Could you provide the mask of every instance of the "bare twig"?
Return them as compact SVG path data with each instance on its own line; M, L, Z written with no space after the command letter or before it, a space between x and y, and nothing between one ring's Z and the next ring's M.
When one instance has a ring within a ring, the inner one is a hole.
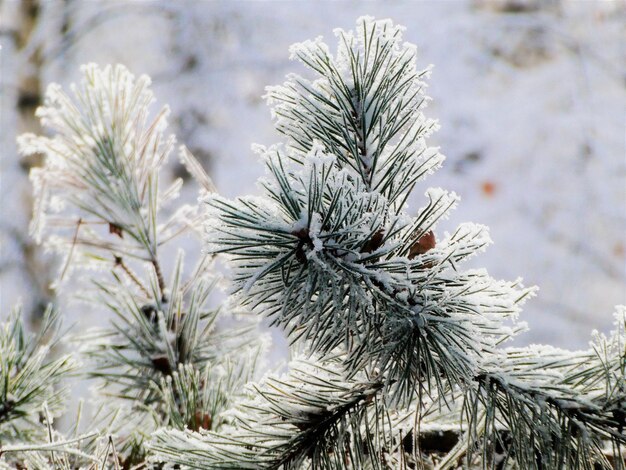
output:
M116 255L114 256L115 266L119 266L127 275L132 282L140 289L145 296L149 298L150 296L148 291L135 274L125 263L121 256Z

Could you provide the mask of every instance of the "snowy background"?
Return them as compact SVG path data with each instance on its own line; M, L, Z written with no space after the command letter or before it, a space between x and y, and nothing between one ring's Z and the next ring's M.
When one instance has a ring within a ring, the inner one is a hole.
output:
M539 285L539 296L526 304L523 316L532 330L519 339L520 343L545 342L569 348L585 347L592 329L608 330L615 304L626 303L626 2L541 0L390 2L223 2L215 1L161 2L6 0L0 3L1 79L0 150L1 154L0 215L0 317L4 317L19 297L28 312L36 312L53 296L47 286L56 268L27 237L31 201L27 172L38 160L19 158L14 137L25 130L40 132L32 115L48 82L67 84L77 80L81 63L125 63L135 74L150 74L159 104L170 104L172 129L202 162L222 194L229 197L258 192L255 182L264 169L249 147L253 143L271 144L281 140L273 129L269 111L262 98L265 85L282 83L287 72L303 72L299 64L288 61L289 44L322 35L332 47L334 27L350 29L359 15L385 16L407 27L405 39L418 45L421 66L435 65L428 91L433 100L426 113L440 120L441 128L432 141L448 158L442 169L419 186L410 203L414 210L423 205L426 186L441 186L463 197L458 209L439 231L465 220L489 225L495 244L472 264L486 267L493 276L506 279L523 277L527 285ZM95 315L70 305L65 314L85 325ZM171 177L186 175L172 157ZM192 186L183 196L193 202L197 188Z

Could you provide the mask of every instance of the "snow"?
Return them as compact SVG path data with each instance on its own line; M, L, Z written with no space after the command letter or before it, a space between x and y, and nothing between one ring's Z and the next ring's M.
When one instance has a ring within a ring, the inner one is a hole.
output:
M517 343L548 343L565 348L586 346L592 327L606 332L610 327L615 304L626 303L626 144L624 136L626 40L623 25L626 8L619 2L562 2L557 8L513 14L489 7L489 1L468 2L279 2L107 3L106 7L90 2L65 3L50 1L42 10L45 20L35 30L35 41L45 45L41 84L55 81L65 86L78 79L81 63L124 63L135 75L150 74L159 107L169 103L174 133L202 163L221 194L228 198L260 192L254 183L264 170L263 162L250 149L251 143L274 144L282 139L273 130L270 111L261 98L267 85L280 85L289 71L307 75L302 64L288 61L290 44L323 35L328 44L334 44L333 28L352 28L357 17L365 13L406 25L405 39L417 45L420 68L435 64L427 92L433 98L425 112L427 118L438 118L442 128L426 142L448 156L441 169L418 184L409 203L414 209L425 205L424 190L439 186L462 196L457 209L437 229L438 235L467 220L489 226L494 245L470 262L473 267L485 266L495 278L514 279L523 275L526 285L540 285L540 294L525 305L521 316L531 328ZM20 249L28 226L29 187L15 151L15 135L29 129L14 107L19 79L31 69L3 34L2 82L1 191L0 317L5 318L18 296L28 304L33 283ZM84 324L103 322L98 314L73 310L65 313ZM196 202L198 186L181 190L185 202ZM72 34L61 38L55 27L65 20ZM180 167L171 163L171 182L180 174ZM285 354L284 349L274 351L275 358Z

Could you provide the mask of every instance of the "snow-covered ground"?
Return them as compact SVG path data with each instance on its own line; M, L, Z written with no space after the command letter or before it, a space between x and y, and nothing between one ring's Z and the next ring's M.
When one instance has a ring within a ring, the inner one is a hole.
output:
M350 29L359 15L386 17L406 26L406 39L418 45L422 65L435 64L428 93L434 98L426 113L440 120L441 129L432 140L448 158L443 168L423 183L409 203L416 209L422 205L426 186L440 186L460 194L463 202L441 230L466 220L490 225L494 246L472 262L500 278L513 279L519 276L541 288L538 297L526 304L523 317L532 329L519 342L546 342L557 346L584 347L593 328L608 330L614 305L626 302L626 6L623 2L555 1L462 2L458 1L400 2L219 2L44 2L25 53L12 44L8 33L17 17L17 0L4 3L2 27L1 205L0 316L5 316L18 296L28 305L32 301L33 273L27 274L23 244L28 217L28 184L13 141L29 120L15 110L20 77L33 72L26 61L38 47L43 60L37 73L43 84L53 81L66 85L78 78L80 63L125 63L133 72L152 76L158 102L171 105L173 132L202 160L222 194L229 197L258 192L255 182L264 169L249 148L252 143L270 144L279 141L262 96L266 85L281 83L287 72L304 72L299 64L288 61L288 45L322 34L332 45L334 27ZM88 322L89 315L70 308L67 314ZM188 201L197 197L194 187L183 194ZM181 171L174 163L172 175Z

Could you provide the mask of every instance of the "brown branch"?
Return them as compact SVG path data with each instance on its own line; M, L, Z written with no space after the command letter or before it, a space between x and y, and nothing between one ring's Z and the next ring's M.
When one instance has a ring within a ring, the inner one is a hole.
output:
M59 282L62 282L69 267L74 251L76 245L78 241L79 230L81 226L82 222L82 218L79 218L77 222L76 227L69 252L63 268L61 273L59 277Z
M156 256L153 255L151 262L154 268L157 278L158 285L161 295L161 300L164 304L168 302L168 298L165 292L166 286L160 265Z
M134 284L138 286L138 287L144 294L148 298L150 298L150 295L148 291L141 282L131 269L125 264L122 257L117 255L114 255L115 266L119 266L127 275Z

